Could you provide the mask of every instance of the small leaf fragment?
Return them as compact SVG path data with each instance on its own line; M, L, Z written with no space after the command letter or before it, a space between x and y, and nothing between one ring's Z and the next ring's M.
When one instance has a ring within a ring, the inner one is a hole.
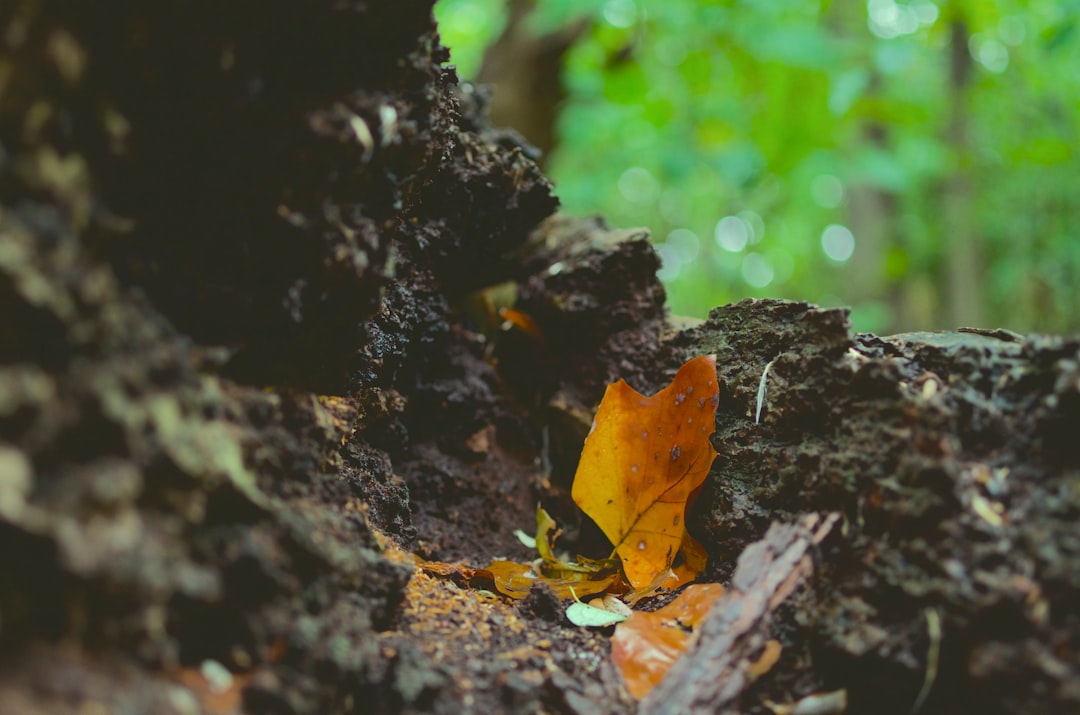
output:
M708 555L703 545L688 532L683 535L680 552L684 561L673 568L675 577L668 581L664 582L664 586L672 590L676 589L694 580L707 567Z
M778 704L766 699L762 703L777 715L840 715L847 711L848 700L846 688L833 691L816 693L806 696L793 704Z
M517 599L525 598L534 583L541 581L547 583L558 598L562 599L571 598L571 588L583 597L607 591L615 582L618 575L615 571L582 573L566 571L551 575L536 572L532 565L500 560L495 560L481 571L490 575L497 590L504 595Z
M679 577L673 569L668 569L658 573L651 582L642 587L632 591L626 595L626 601L631 607L635 606L640 601L646 598L657 596L665 590L665 584L671 583L677 581Z
M514 532L515 537L527 548L532 549L537 549L537 543L535 537L529 535L520 529L516 529Z
M536 534L535 538L536 548L541 558L546 562L558 562L558 559L554 556L553 545L554 538L558 535L558 530L554 536L549 536L552 530L556 528L556 524L554 520L547 511L538 505L536 516Z
M492 575L493 582L498 592L515 599L525 598L536 579L536 574L529 565L502 560L494 560L484 569Z
M602 596L601 600L604 610L628 617L631 615L632 611L628 605L615 595L609 593Z
M748 674L751 680L756 680L771 670L779 659L783 649L781 644L776 639L770 639L765 644L762 653L754 662L750 663Z
M459 585L478 590L497 590L500 594L516 599L524 599L537 582L545 582L559 599L570 598L575 591L585 597L609 591L624 592L627 586L620 579L617 559L590 559L579 556L575 562L563 561L554 554L553 543L559 532L554 521L544 509L537 506L537 532L534 538L519 530L515 533L521 542L529 546L531 541L541 557L527 564L497 559L484 568L475 569L460 565L414 559L418 568L431 575L452 580Z
M622 614L609 611L578 601L576 601L566 608L566 616L571 623L580 627L600 628L610 626L626 620L627 616Z

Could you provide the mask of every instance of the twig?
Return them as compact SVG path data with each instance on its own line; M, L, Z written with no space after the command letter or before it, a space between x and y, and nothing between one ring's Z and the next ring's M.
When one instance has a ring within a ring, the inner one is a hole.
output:
M760 423L760 418L766 393L766 379L771 367L775 363L779 356L777 356L770 361L765 367L759 382L757 394L757 399L755 419L756 424Z
M939 658L942 633L940 616L936 609L930 608L925 612L929 638L930 639L923 685L911 708L909 715L913 715L920 710L936 679Z

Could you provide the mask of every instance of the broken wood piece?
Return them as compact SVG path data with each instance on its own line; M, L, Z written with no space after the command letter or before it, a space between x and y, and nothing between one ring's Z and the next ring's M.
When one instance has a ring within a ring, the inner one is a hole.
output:
M643 700L641 712L653 715L734 712L739 711L738 697L754 682L755 666L772 635L771 628L774 613L812 572L813 564L809 551L826 537L840 517L836 512L825 515L807 514L794 524L773 523L763 539L747 546L739 557L731 588L714 606L704 623L696 646L675 664L664 681Z

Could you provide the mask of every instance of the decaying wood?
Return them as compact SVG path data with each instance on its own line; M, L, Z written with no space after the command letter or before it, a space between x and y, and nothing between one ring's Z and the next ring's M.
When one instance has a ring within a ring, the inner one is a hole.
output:
M827 536L839 519L839 514L832 513L825 516L809 515L792 524L774 523L761 540L746 547L740 555L728 592L717 601L701 628L696 643L676 664L665 679L642 703L642 712L651 714L706 713L738 712L734 701L761 675L755 670L768 641L775 635L771 629L776 619L774 614L813 571L813 548Z

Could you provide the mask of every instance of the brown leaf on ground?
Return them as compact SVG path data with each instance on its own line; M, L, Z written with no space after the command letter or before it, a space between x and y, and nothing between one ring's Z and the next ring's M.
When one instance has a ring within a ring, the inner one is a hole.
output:
M714 355L693 358L682 366L670 385L651 397L644 397L622 380L608 386L584 446L571 491L574 500L614 544L628 582L637 590L651 583L658 574L672 567L677 553L689 537L685 527L686 505L703 483L717 453L710 443L719 398ZM670 587L693 579L704 565L698 548L689 554L681 574L666 584Z

